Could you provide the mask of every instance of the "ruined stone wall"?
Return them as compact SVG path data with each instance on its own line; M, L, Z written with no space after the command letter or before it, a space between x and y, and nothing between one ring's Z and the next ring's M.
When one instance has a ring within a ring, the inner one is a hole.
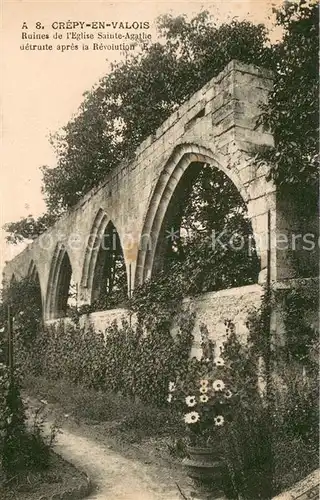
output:
M233 61L219 75L210 81L179 108L150 136L137 149L134 159L120 165L104 179L101 185L89 192L51 228L32 243L21 253L6 265L3 279L8 282L13 274L18 278L36 270L39 276L43 303L44 317L48 320L58 317L55 308L55 299L59 293L59 276L63 254L68 253L73 273L73 279L77 286L77 305L90 304L92 299L93 278L99 245L109 220L116 226L125 255L127 273L131 272L132 285L140 283L152 275L156 249L162 223L171 198L181 177L192 162L207 164L224 172L236 186L247 205L259 253L261 268L259 284L265 283L267 266L268 222L273 235L280 229L287 228L286 206L278 202L275 186L267 178L269 167L265 165L257 167L251 153L257 145L273 145L272 135L256 125L261 110L260 105L267 102L268 93L272 86L272 77L270 73L260 68ZM261 290L257 283L253 288L247 287L207 294L196 300L199 319L207 321L212 331L220 332L220 323L225 313L238 325L242 324L249 301L256 304ZM273 238L270 249L272 281L292 277L291 261L286 254L275 250ZM92 314L91 319L98 329L105 328L111 317L118 317L120 313L116 310ZM151 250L145 248L144 241L151 242Z
M208 328L210 337L219 347L226 337L226 328L225 321L231 320L234 324L236 333L245 339L248 332L246 323L249 313L259 309L260 306L263 289L260 285L256 284L214 292L206 293L196 298L188 299L184 299L182 309L196 313L196 318L195 327L193 333L195 340L191 355L197 357L201 355L200 342L200 326L203 322ZM80 317L80 326L85 329L92 328L96 331L105 334L108 327L115 321L121 327L122 320L129 321L129 315L126 309L115 309L91 313ZM177 325L179 318L175 318L172 330L173 336L177 331ZM59 325L60 320L52 320L47 323ZM135 322L134 315L131 319L133 325ZM71 320L65 319L66 323Z
M180 177L193 161L206 163L223 171L234 183L247 204L255 236L260 240L267 241L267 210L271 211L271 226L275 229L275 189L272 183L266 180L267 166L257 168L249 153L258 144L273 145L272 135L255 126L260 112L260 104L265 103L272 84L271 74L259 68L232 61L221 74L214 78L195 94L164 122L154 135L148 137L137 150L134 160L121 165L108 175L100 186L92 190L51 228L32 243L20 254L6 265L3 278L8 282L13 274L18 278L27 274L32 261L39 274L45 319L55 318L54 297L60 292L57 288L59 269L63 252L68 253L78 293L77 304L90 304L92 293L92 276L97 252L87 247L88 238L98 243L108 222L112 221L118 232L123 249L134 239L137 243L136 253L131 264L132 282L139 283L152 274L154 255L147 257L144 249L140 247L141 237L150 240L154 251L165 211ZM260 249L262 279L267 265L267 250L263 245ZM274 280L276 276L276 263L274 259L272 270ZM129 260L125 261L129 272Z

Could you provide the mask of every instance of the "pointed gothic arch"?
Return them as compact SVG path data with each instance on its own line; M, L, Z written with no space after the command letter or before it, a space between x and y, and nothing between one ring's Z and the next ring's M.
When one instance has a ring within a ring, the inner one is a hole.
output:
M91 304L95 304L97 308L103 309L103 303L108 301L115 306L117 301L116 297L110 302L112 294L117 293L120 302L124 300L127 295L127 280L126 271L122 248L119 235L116 228L113 223L102 209L99 209L93 223L87 246L84 262L81 283L81 287L87 290L87 298Z
M57 244L51 263L46 299L46 319L57 319L66 316L69 291L72 273L72 267L68 253L63 244Z
M81 287L92 291L92 285L94 273L95 268L99 250L103 236L109 220L104 210L100 208L93 222L87 244L84 261L82 272Z
M37 268L33 259L32 259L29 265L28 272L27 276L30 278L34 280L39 279L39 276Z
M135 277L135 285L139 285L152 275L154 268L156 254L159 248L159 239L163 225L174 196L184 175L191 165L208 165L219 170L228 177L238 191L244 203L248 206L250 197L241 179L237 170L225 164L221 155L216 155L209 149L199 145L191 144L180 144L174 150L160 176L152 193L148 207L141 235L141 243L138 255ZM146 240L148 245L143 245Z
M37 267L33 259L32 259L29 265L27 276L27 277L37 285L39 293L39 302L41 306L43 312L43 302L42 293L39 275Z

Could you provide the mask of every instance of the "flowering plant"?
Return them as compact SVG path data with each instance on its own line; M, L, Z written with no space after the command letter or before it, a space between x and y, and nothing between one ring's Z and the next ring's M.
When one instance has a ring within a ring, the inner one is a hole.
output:
M208 337L208 332L206 326L202 324L201 329L201 336L202 356L200 360L193 358L190 360L187 373L183 380L178 379L174 382L170 382L169 387L168 402L173 405L182 413L190 444L201 446L209 444L213 442L214 438L221 428L227 424L231 417L231 404L234 393L234 390L230 373L230 363L223 356L223 352L218 353L216 346Z

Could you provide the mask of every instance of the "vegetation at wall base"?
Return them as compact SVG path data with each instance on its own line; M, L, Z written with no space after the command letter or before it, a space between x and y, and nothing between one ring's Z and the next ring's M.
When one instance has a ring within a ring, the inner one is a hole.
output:
M125 159L132 158L136 147L201 86L222 70L231 59L272 69L274 73L274 85L261 117L261 123L274 134L275 146L256 151L256 161L271 164L270 177L275 181L280 198L290 197L305 217L313 213L317 204L318 164L318 3L287 2L276 13L276 24L283 29L283 40L270 45L265 27L236 21L217 27L204 12L189 21L183 16L160 18L158 26L165 43L151 45L139 55L113 66L113 71L88 92L77 116L52 138L58 160L57 169L43 168L44 191L48 212L37 220L32 217L6 225L11 243L35 238ZM184 436L181 426L181 407L171 410L170 383L203 377L203 364L190 356L195 318L182 304L185 294L194 296L203 292L255 282L258 267L255 255L248 269L247 261L240 258L236 266L229 257L213 260L223 278L208 275L208 255L201 245L194 250L184 247L184 261L175 263L173 253L170 263L137 289L129 302L131 320L112 325L104 332L98 333L81 327L80 314L107 307L104 295L88 307L70 309L70 320L51 327L42 325L40 289L32 279L13 281L3 295L0 307L0 332L4 334L8 303L13 310L16 360L24 373L31 373L30 380L41 382L44 398L50 393L78 417L94 421L115 420L119 432L142 438L142 426L146 437L171 433ZM260 310L249 317L249 340L245 345L235 336L232 324L227 322L228 337L223 356L232 367L229 382L232 386L231 411L219 435L231 479L234 498L254 499L267 498L286 489L318 466L319 419L318 396L318 341L316 329L305 320L301 310L312 308L317 299L319 284L317 280L311 294L302 284L283 292L266 291ZM32 435L27 429L18 373L12 380L5 365L1 365L0 434L2 466L9 479L15 469L48 467L51 445L42 436L40 419ZM270 328L271 314L280 304L283 311L284 332L282 345L274 344ZM236 201L230 186L222 185L218 222L239 202L223 206L225 200ZM199 185L193 201L185 206L184 222L192 223L196 207L203 220L204 205L199 200ZM184 451L184 440L172 441L171 452L181 456ZM251 231L244 219L235 219L247 237ZM214 186L207 183L202 194L211 199ZM174 315L177 319L175 336L170 332ZM146 92L137 92L136 88L145 88ZM212 443L217 436L209 435ZM257 386L257 369L260 377Z
M158 30L162 39L122 62L113 64L111 73L102 78L93 89L87 92L77 115L65 126L51 138L57 157L57 168L43 167L43 190L48 212L37 219L32 216L5 225L9 242L14 243L27 239L34 239L53 223L61 214L76 203L82 196L99 183L122 162L131 159L137 146L160 126L163 121L187 99L213 77L220 73L232 59L270 69L274 72L274 85L267 104L263 109L262 120L265 127L273 133L276 147L260 151L256 160L270 163L272 177L281 191L287 196L289 192L294 194L295 199L305 200L306 193L316 201L318 197L313 195L318 179L319 164L318 157L318 60L319 6L317 1L286 1L275 13L274 25L282 29L283 39L271 44L265 26L236 20L217 26L204 11L188 21L185 16L162 16L158 21ZM306 209L306 204L301 203L302 208Z
M168 399L170 383L197 374L201 363L190 356L195 317L181 308L178 332L173 337L170 332L170 323L178 302L166 305L148 290L149 295L136 311L141 318L130 325L126 320L120 325L114 324L103 334L81 328L79 316L75 323L61 321L59 325L38 329L32 346L24 341L19 307L13 305L17 318L14 322L16 353L23 372L32 374L33 380L43 380L42 395L46 400L50 393L63 404L63 399L68 400L70 392L74 394L66 405L66 410L75 412L77 417L95 421L117 421L117 431L134 439L142 439L142 422L150 436L168 434L183 436L181 412L170 410ZM265 498L261 492L266 491L266 484L272 485L272 494L283 491L318 466L318 407L314 404L318 399L316 357L311 349L302 353L299 346L298 335L305 330L310 345L316 351L317 336L315 330L311 332L307 323L299 322L299 331L293 329L289 319L297 316L297 304L312 307L313 298L308 305L306 289L307 279L293 291L286 292L281 296L265 294L260 311L256 311L249 320L249 337L246 345L236 337L232 323L226 321L227 341L222 355L226 363L231 363L232 371L228 379L233 392L231 418L221 430L224 453L236 498L256 499ZM270 351L267 332L271 310L280 300L282 305L285 297L286 348ZM183 439L178 438L170 444L172 453L181 456L184 450ZM265 365L272 367L272 375L266 387ZM257 367L259 367L260 389L257 385ZM267 387L267 398L261 399L260 392L264 393ZM206 356L210 360L209 350L203 345ZM153 308L147 309L148 302L155 304ZM288 351L291 364L286 363ZM314 283L315 294L319 283ZM163 288L159 298L166 292ZM24 333L28 339L30 332ZM292 342L297 336L297 343Z
M32 428L28 423L26 410L26 406L21 397L21 373L17 368L12 371L6 365L1 364L0 368L1 372L0 396L0 471L4 474L7 481L20 475L24 475L30 471L42 471L46 469L50 466L50 461L51 453L57 430L55 426L51 427L51 432L48 437L44 433L44 420L41 406L35 413L32 423Z

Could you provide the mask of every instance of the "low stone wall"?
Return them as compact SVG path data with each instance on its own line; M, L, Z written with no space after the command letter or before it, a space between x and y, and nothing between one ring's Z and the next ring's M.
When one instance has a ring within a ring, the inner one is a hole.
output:
M184 300L184 306L190 310L196 312L196 320L194 332L195 340L193 349L191 355L197 357L201 354L200 345L200 326L203 322L208 328L211 339L215 341L218 347L226 337L226 328L225 321L229 320L234 323L237 334L245 337L248 331L246 324L249 312L259 308L261 301L263 289L259 284L252 285L212 292L201 295L197 298Z
M225 339L226 331L225 321L229 320L234 323L237 334L245 336L247 332L246 322L250 311L258 309L260 304L263 290L259 284L252 285L207 293L195 298L183 300L183 309L196 312L196 321L194 331L195 342L192 352L192 356L198 356L201 354L200 347L200 324L205 323L209 329L210 337L219 345ZM81 316L80 321L80 326L84 328L92 327L95 331L104 333L107 328L115 321L120 325L122 319L129 320L129 315L126 309L122 308L96 312ZM62 321L66 323L71 320L67 318L60 320L52 320L45 322L51 325L60 323ZM173 336L177 330L175 322L172 329ZM134 323L134 316L132 320Z
M104 333L106 329L115 321L121 326L121 320L124 319L129 320L129 315L127 310L122 308L114 309L102 311L95 312L90 314L81 316L80 321L80 326L84 328L92 327L95 331Z

